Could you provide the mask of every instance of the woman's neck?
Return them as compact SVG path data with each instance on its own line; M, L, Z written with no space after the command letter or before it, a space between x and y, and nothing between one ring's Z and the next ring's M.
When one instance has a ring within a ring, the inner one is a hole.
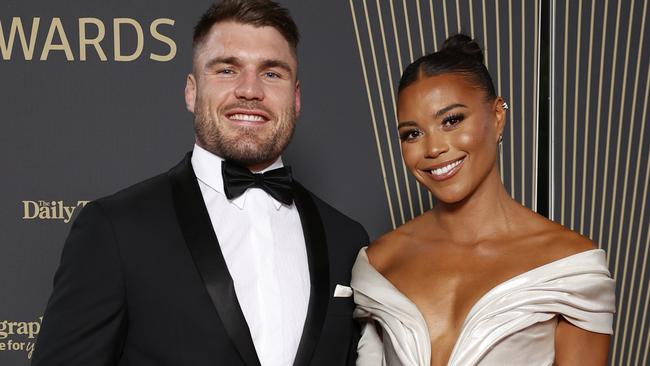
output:
M500 233L511 231L516 207L520 205L510 197L502 182L497 168L495 167L473 193L461 201L453 203L438 202L432 211L433 216L436 221L438 228L454 242L471 245L498 235Z

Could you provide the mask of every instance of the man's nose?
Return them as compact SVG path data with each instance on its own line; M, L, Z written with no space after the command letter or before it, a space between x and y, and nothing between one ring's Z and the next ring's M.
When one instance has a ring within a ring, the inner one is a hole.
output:
M262 85L261 86L262 81L255 72L250 72L246 71L241 74L239 81L235 89L235 96L240 99L251 100L264 100L264 91Z

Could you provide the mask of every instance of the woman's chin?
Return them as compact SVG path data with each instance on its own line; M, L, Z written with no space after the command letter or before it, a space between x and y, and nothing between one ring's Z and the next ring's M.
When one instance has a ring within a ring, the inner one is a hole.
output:
M441 203L439 204L449 205L453 205L463 201L463 198L450 198L444 197L446 198L437 199L437 202Z
M432 192L437 202L447 205L451 205L459 203L463 201L467 196L466 192L459 190L453 190L455 191L436 192Z

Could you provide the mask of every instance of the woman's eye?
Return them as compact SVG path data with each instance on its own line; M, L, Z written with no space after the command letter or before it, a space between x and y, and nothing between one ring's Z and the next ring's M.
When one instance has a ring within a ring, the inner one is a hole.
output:
M460 114L456 115L451 115L445 118L442 122L442 126L447 128L452 127L456 125L461 122L464 118L464 116Z
M401 133L400 134L400 140L404 142L407 141L412 141L417 138L422 134L421 131L417 130L408 130Z

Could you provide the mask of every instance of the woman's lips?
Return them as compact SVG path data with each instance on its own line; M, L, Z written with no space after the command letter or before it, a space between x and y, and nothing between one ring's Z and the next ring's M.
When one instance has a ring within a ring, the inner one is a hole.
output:
M466 157L462 157L462 158L451 161L426 170L421 170L427 174L433 179L437 181L442 181L450 178L456 174L461 168Z

